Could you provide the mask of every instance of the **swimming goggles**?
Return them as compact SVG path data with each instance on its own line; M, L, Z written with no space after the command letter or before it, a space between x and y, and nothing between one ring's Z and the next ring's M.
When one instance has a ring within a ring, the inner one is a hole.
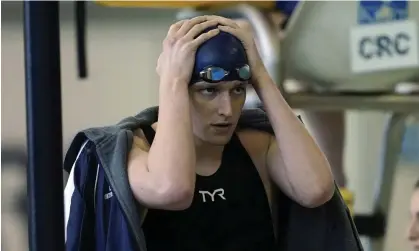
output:
M224 69L220 67L212 66L207 67L199 73L199 77L203 80L207 82L214 83L222 81L235 80L248 81L251 77L251 75L250 66L246 64L244 66L237 68L233 71L227 71Z

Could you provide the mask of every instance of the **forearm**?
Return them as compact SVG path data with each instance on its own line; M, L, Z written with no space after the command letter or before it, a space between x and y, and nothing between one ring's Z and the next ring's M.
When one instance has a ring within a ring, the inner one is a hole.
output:
M178 185L188 189L193 188L195 183L195 166L196 158L192 131L192 127L190 115L188 87L187 83L162 82L160 86L159 100L159 107L158 124L154 141L150 149L148 159L148 165L149 171L155 173L162 183L177 187Z
M281 161L275 162L283 165L272 166L270 171L274 176L285 175L290 190L297 199L301 201L310 201L314 198L325 197L331 196L333 192L333 179L330 166L325 156L317 145L312 137L287 103L271 78L266 74L259 77L256 81L255 88L264 105L275 133L277 147L276 151Z

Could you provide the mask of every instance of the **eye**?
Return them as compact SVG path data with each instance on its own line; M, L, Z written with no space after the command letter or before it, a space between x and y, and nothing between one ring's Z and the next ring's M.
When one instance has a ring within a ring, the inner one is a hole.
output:
M206 89L201 89L200 92L201 94L206 95L212 95L216 93L217 91L217 89L215 88L204 88Z
M245 88L243 87L237 87L233 89L233 93L239 95L244 93L245 92Z

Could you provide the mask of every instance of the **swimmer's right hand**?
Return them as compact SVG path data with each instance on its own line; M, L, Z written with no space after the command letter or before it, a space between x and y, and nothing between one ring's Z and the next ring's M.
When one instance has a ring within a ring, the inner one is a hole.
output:
M219 23L217 16L200 16L187 20L183 20L176 23L171 26L166 37L163 42L163 49L159 57L156 70L160 77L160 83L168 83L179 82L188 84L190 81L195 60L195 54L199 46L206 41L219 33L218 28L203 33L203 31L210 27L215 26Z

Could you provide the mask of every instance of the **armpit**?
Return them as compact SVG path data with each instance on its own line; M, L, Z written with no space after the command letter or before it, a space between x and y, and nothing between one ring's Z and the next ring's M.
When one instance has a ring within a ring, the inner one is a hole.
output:
M134 132L133 142L132 145L132 149L136 148L141 150L144 151L148 152L150 150L150 146L145 138L145 137L141 129L139 129Z

